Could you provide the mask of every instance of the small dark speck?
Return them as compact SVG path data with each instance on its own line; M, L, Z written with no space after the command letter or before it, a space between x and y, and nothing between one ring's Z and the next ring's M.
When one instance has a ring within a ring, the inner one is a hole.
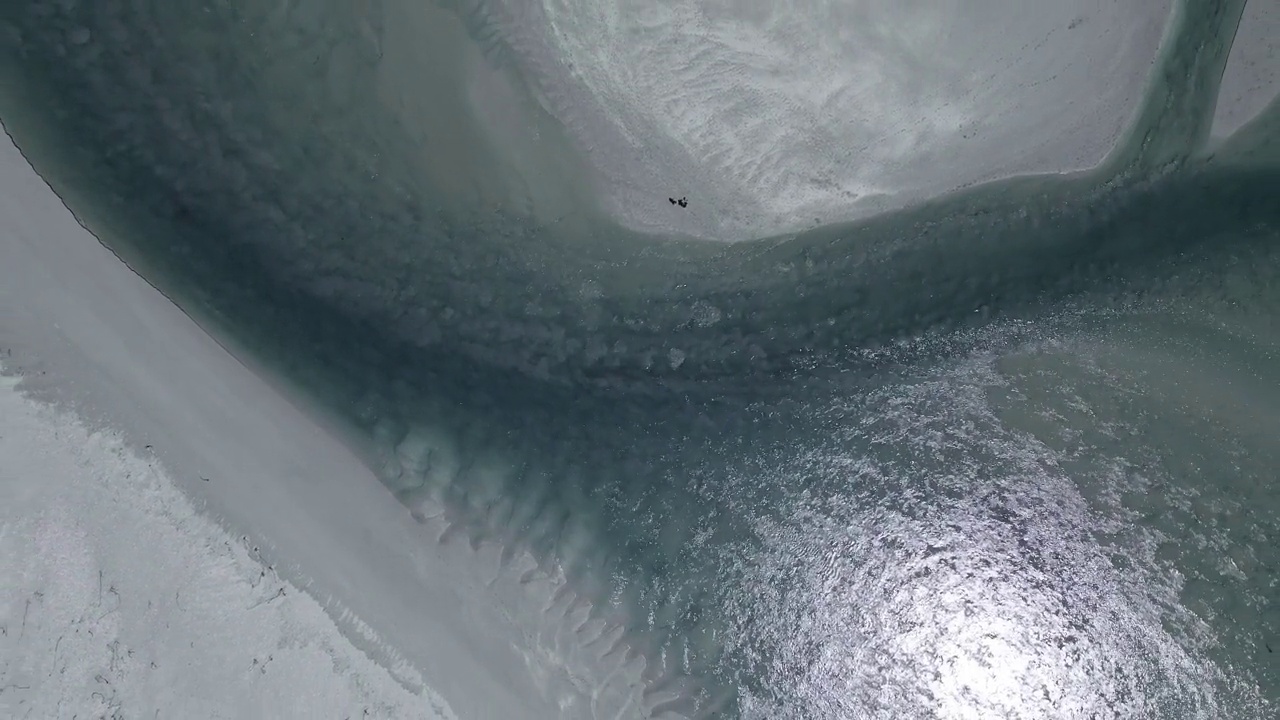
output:
M209 482L210 480L209 478L201 476L201 480L205 482Z

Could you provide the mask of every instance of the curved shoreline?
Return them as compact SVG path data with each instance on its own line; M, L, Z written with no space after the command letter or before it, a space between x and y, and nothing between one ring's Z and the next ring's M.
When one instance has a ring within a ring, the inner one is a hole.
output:
M296 147L270 143L284 115L240 124L234 96L168 95L160 90L113 106L108 89L139 70L128 55L84 94L55 97L34 70L6 100L5 117L71 206L89 209L119 256L152 263L141 270L179 304L215 315L235 340L353 428L367 468L399 500L375 486L378 507L412 544L485 547L484 562L518 570L520 586L546 582L548 647L561 641L617 647L627 662L643 660L641 695L648 710L696 713L741 698L743 665L721 664L730 623L748 621L723 609L723 582L742 580L729 559L781 563L742 571L784 573L789 546L759 529L828 512L791 497L789 483L815 482L819 497L838 504L847 461L827 441L848 432L848 447L894 467L851 428L865 415L889 438L921 453L911 460L952 479L927 440L892 428L916 422L949 441L961 467L994 455L1002 471L1025 473L1061 490L1076 478L1031 473L1062 458L1047 452L1032 462L1002 453L1009 438L966 435L964 422L993 422L952 396L941 399L949 413L933 413L926 398L905 417L851 399L900 370L908 386L931 367L979 346L965 329L1046 322L1047 310L1096 297L1118 303L1162 293L1168 281L1242 257L1266 257L1267 228L1280 227L1280 168L1237 160L1273 139L1269 114L1217 158L1200 158L1209 116L1205 87L1227 56L1208 52L1230 17L1203 24L1197 14L1220 4L1194 0L1187 15L1199 31L1166 53L1174 84L1153 83L1145 118L1105 170L1068 176L1023 177L970 189L866 221L731 246L638 236L595 218L538 223L540 208L449 207L472 189L415 198L410 191L442 187L448 177L423 178L405 158L364 154L400 131L370 125L347 131L315 113ZM757 661L785 665L805 650L762 632L769 645ZM994 543L1004 549L1018 509L996 506ZM1000 480L1011 497L1039 487L1012 474ZM813 479L783 473L835 454ZM145 106L108 127L101 120L135 101ZM1086 542L1064 567L1096 561ZM278 493L281 506L309 489L298 483ZM783 534L809 553L824 540ZM1158 110L1191 109L1173 125ZM502 194L486 185L474 192L486 202ZM778 541L775 558L752 544ZM81 154L60 164L58 152Z

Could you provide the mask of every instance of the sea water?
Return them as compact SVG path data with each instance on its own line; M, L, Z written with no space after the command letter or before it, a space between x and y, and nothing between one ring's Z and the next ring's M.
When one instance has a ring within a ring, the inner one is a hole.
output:
M1011 178L858 220L726 245L624 228L592 196L592 171L549 112L532 111L502 46L474 8L392 3L22 3L3 10L3 121L35 166L106 245L210 329L334 417L392 494L492 590L474 598L478 616L502 618L519 665L568 717L1267 717L1280 694L1277 565L1280 392L1280 126L1275 103L1226 143L1207 144L1217 85L1243 3L1184 2L1176 9L1128 139L1093 172ZM484 119L475 116L475 87L486 87Z

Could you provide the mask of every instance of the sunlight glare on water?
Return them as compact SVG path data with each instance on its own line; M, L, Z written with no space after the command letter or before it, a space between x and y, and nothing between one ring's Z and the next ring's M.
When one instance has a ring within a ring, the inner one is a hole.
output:
M653 3L633 17L634 2L452 0L177 3L20 1L0 4L0 112L21 151L99 240L251 366L298 394L362 455L379 498L417 533L407 545L457 570L458 638L534 717L597 718L1220 720L1270 718L1280 695L1278 585L1280 291L1280 106L1251 101L1230 122L1254 124L1206 144L1244 0L1027 3L993 0L974 13L962 2ZM410 662L448 672L456 665L417 636ZM228 523L271 516L275 509L240 500L227 506ZM452 705L493 708L456 682L439 690ZM174 412L161 388L146 387L157 424ZM373 530L356 568L392 545ZM124 363L111 381L135 388L145 374ZM13 362L37 363L57 351L57 337ZM1250 55L1265 57L1266 34L1253 31ZM356 600L395 589L347 587Z
M957 719L1059 717L1125 718L1156 717L1214 718L1239 699L1223 698L1224 669L1205 653L1210 635L1202 620L1179 605L1181 575L1137 553L1117 558L1117 538L1131 533L1151 544L1161 536L1105 502L1088 502L1080 489L1092 480L1067 473L1068 458L1017 427L1017 373L1005 376L997 368L1018 356L1044 370L1057 363L1032 345L1011 355L976 357L938 377L882 390L844 408L855 428L789 470L792 480L813 475L831 479L798 493L779 515L756 522L765 560L749 561L748 583L732 606L744 633L760 632L771 652L761 660L774 688L793 686L794 692L752 697L748 717L892 717ZM1082 345L1070 354L1082 375L1103 383ZM1124 457L1099 457L1099 467L1124 466ZM1068 408L1021 406L1051 416ZM1105 478L1114 487L1125 487L1122 474Z

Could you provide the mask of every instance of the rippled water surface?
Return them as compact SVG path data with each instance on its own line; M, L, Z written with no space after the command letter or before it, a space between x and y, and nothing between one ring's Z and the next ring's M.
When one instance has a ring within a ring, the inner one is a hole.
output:
M1136 37L1163 38L1127 137L1093 172L1002 179L863 219L726 244L631 230L595 192L604 181L574 136L597 121L545 84L547 49L512 31L506 4L241 0L97 3L20 0L0 8L0 117L27 157L101 240L191 314L336 416L382 481L445 544L469 546L494 593L474 600L509 621L513 659L566 717L923 718L1271 718L1280 690L1280 180L1280 115L1274 102L1228 141L1207 145L1216 89L1244 3L1189 0Z

